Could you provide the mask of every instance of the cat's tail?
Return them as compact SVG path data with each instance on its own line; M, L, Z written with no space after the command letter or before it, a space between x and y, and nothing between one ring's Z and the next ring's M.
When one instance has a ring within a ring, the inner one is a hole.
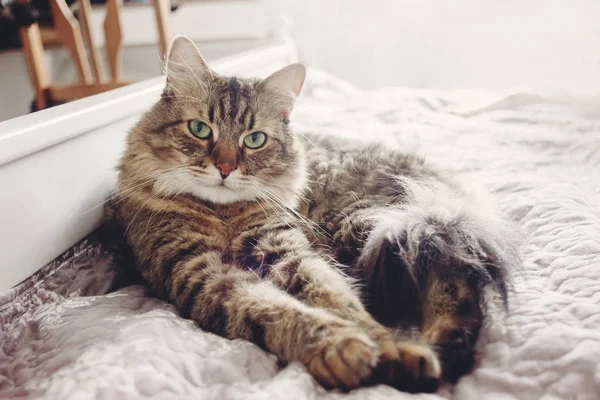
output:
M374 225L359 259L356 268L361 271L362 279L372 297L369 301L379 303L377 309L392 313L387 319L407 319L417 318L414 302L406 299L422 298L430 274L443 275L462 274L477 281L478 286L492 285L508 307L509 272L520 263L517 251L518 235L511 226L495 215L490 209L474 203L473 197L458 192L457 188L437 181L425 182L413 182L405 178L400 182L406 194L407 201L397 206L392 206L376 215Z

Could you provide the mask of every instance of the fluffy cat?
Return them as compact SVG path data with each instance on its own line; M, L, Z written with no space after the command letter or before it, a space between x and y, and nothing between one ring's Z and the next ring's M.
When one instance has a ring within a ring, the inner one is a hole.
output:
M473 367L473 346L483 319L478 296L482 286L491 282L505 295L504 266L512 262L512 252L495 230L496 220L490 225L463 206L468 196L457 186L416 157L386 150L375 145L366 148L331 137L300 139L289 129L289 117L305 78L304 66L293 64L260 81L219 76L210 70L193 43L182 36L174 41L167 58L167 84L161 98L129 133L127 150L121 161L117 195L109 210L134 257L136 267L156 294L174 303L182 316L192 319L205 329L231 339L248 339L284 361L300 361L320 383L329 388L350 389L365 384L386 383L407 391L434 391L442 380L454 381ZM384 324L393 327L404 321L422 327L422 338L396 337Z

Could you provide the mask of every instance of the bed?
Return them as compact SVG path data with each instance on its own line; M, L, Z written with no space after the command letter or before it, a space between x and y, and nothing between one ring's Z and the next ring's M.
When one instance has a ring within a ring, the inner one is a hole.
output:
M142 285L130 285L115 266L112 253L100 245L97 233L103 199L115 184L114 166L123 149L125 132L159 95L164 79L158 78L0 124L0 175L2 222L0 226L0 399L150 398L243 399L317 398L332 399L409 398L413 396L382 385L345 393L324 391L297 362L281 367L275 358L248 342L222 339L179 317L172 306L151 296ZM489 312L479 344L479 359L475 372L433 394L414 396L425 399L600 399L600 128L597 109L557 94L523 92L503 93L394 88L365 92L323 71L312 69L292 118L296 131L342 134L366 140L378 140L407 151L413 151L487 189L506 217L515 223L522 237L523 266L514 272L509 313L505 312L491 291L483 300ZM215 62L214 69L228 74L263 75L295 59L293 47L289 43Z

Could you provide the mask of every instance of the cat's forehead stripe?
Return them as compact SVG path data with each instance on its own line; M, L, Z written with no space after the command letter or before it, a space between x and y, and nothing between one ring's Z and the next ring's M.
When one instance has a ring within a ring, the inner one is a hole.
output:
M244 125L250 130L254 127L255 121L255 116L251 109L251 99L253 86L246 81L235 78L226 78L220 82L220 88L216 90L218 94L218 98L209 108L208 115L210 122L214 122L215 111L221 121L228 119L230 123L237 122Z
M240 124L244 124L245 123L247 114L248 114L249 108L250 107L248 103L246 103L246 105L243 111L238 119L238 121Z
M219 115L221 120L224 120L225 118L225 106L223 97L222 96L219 100Z
M229 108L230 106L229 114L230 117L233 121L237 115L239 102L240 101L239 96L240 89L240 84L236 78L230 78L228 90L229 90Z
M252 130L254 126L255 120L254 115L251 111L250 114L250 121L248 126L248 130Z
M252 130L252 129L254 125L254 114L250 108L250 103L247 98L246 101L246 105L244 109L238 118L239 125L240 124L242 124L246 126L248 130Z

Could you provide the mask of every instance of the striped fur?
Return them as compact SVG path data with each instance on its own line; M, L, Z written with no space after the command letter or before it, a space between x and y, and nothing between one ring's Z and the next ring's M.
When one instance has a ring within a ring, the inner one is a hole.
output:
M289 128L288 119L304 78L304 68L294 64L261 81L223 77L211 72L193 44L184 38L175 39L167 64L167 85L162 97L129 134L127 151L121 160L118 190L110 211L134 257L137 269L156 294L174 303L183 317L191 318L204 328L230 339L246 339L286 361L300 360L325 387L349 389L364 384L384 382L408 391L435 391L441 378L440 356L445 378L452 381L469 370L473 360L473 347L483 314L478 304L480 287L491 281L504 290L504 266L512 260L502 256L506 245L489 229L481 229L486 222L450 202L435 204L438 195L466 196L459 187L425 165L421 159L373 146L365 148L351 143L314 137L301 141ZM417 343L406 337L396 338L382 323L394 326L403 320L416 323L423 329L423 339ZM188 129L189 120L201 120L213 129L211 138L204 140L193 136ZM259 130L269 137L265 145L256 150L243 147L243 137ZM225 160L233 169L225 178L216 167ZM430 188L434 196L419 196L420 188ZM352 285L356 279L365 284Z
M294 211L305 191L306 177L303 146L288 127L288 118L304 77L304 68L296 65L285 68L263 81L223 77L209 70L192 43L180 37L173 45L168 58L167 86L162 97L129 134L127 150L121 162L117 196L113 203L114 218L133 254L139 272L156 294L174 303L183 317L193 319L203 328L228 338L250 340L285 361L300 360L325 387L350 388L369 383L387 382L407 391L435 390L440 373L438 358L428 345L394 339L392 333L374 320L364 307L355 288L326 255L315 250L303 230L307 222ZM209 140L194 137L188 127L188 120L201 120L213 130ZM243 138L254 131L264 132L268 138L265 146L255 150L244 147ZM233 169L227 176L218 175L217 167L224 159Z

